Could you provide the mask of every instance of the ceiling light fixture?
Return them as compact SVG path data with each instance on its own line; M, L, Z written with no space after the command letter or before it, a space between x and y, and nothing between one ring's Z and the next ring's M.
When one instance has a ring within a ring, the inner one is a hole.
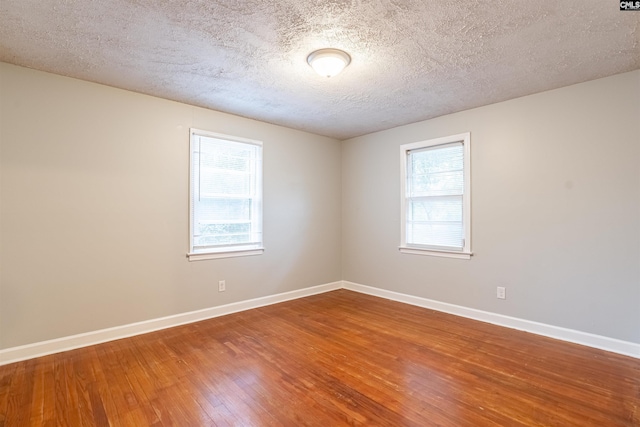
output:
M312 68L319 74L324 77L331 77L340 73L344 68L350 64L351 58L347 53L339 49L325 48L313 52L308 56L307 61Z

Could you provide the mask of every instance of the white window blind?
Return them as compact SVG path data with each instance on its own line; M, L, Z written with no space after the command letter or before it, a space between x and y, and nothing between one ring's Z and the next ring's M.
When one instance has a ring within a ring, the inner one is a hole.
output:
M464 245L463 224L463 197L464 187L463 146L460 142L446 145L408 151L407 170L407 216L406 221L407 243L411 245L420 245L461 250Z
M470 254L470 208L469 145L470 141L469 134L463 134L423 142L403 145L401 149L401 157L403 173L402 228L401 250L406 249L447 252ZM417 253L407 250L403 252Z
M191 254L242 251L262 248L262 147L260 141L250 141L196 130L192 130L191 139Z

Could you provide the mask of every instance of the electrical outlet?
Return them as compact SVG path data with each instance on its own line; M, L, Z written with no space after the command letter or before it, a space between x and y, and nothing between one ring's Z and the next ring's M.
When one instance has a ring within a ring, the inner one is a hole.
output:
M221 280L220 279L218 288L219 292L223 292L226 291L226 284L225 280Z
M497 298L500 299L506 299L506 288L504 287L497 287Z

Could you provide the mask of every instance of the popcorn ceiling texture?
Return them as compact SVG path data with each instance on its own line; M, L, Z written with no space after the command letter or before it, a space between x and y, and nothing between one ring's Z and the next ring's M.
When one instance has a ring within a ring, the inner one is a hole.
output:
M620 12L615 0L543 0L520 2L497 0L442 1L438 0L216 0L178 0L167 2L144 0L0 0L0 60L7 62L244 116L328 136L344 139L483 105L640 68L640 12ZM352 64L340 75L330 79L318 76L305 62L311 51L325 47L342 48L352 56Z

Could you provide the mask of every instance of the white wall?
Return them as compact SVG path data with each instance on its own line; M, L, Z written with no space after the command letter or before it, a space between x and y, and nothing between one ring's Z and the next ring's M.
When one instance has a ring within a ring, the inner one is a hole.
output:
M340 142L331 139L117 89L0 63L0 349L332 282L340 279ZM264 141L264 254L260 256L191 262L185 258L188 247L188 129L197 128ZM226 279L227 292L217 293L217 282Z
M342 221L343 280L412 295L633 342L640 343L640 70L458 113L345 141L342 148ZM471 131L472 150L472 249L475 254L470 261L402 254L397 250L400 241L399 204L400 197L399 144ZM496 300L496 286L507 287L507 300Z
M0 63L0 349L342 280L640 343L640 71L624 74L417 123L339 143L335 140L195 107ZM186 260L188 241L188 130L190 126L264 141L265 197L265 254L260 256L192 262ZM399 144L468 131L472 134L473 238L474 257L469 261L399 254ZM495 299L495 286L507 286L507 301ZM227 280L227 293L217 293L217 280Z

